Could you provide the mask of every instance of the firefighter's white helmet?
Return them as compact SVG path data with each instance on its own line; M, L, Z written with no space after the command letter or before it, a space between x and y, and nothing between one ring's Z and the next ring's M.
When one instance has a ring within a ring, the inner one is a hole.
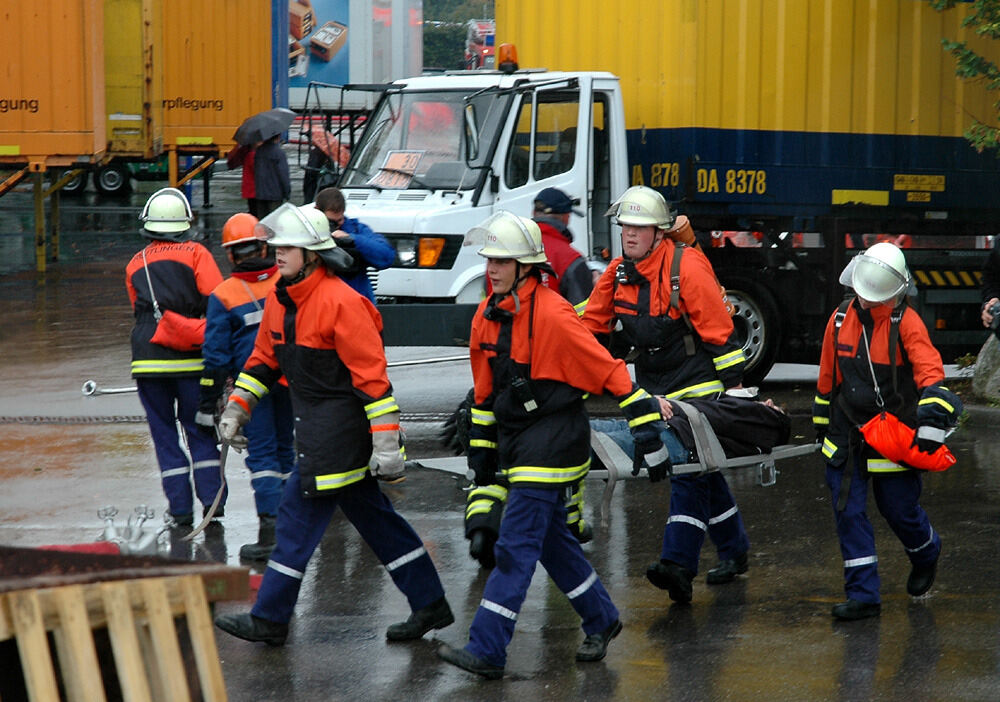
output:
M512 259L525 264L546 264L547 259L538 225L531 219L518 216L506 211L499 211L468 232L467 240L483 242L483 246L479 249L478 254L486 258L503 259Z
M262 219L255 227L256 238L266 241L271 247L298 247L315 251L321 251L337 247L331 235L328 221L324 213L318 210L311 204L298 207L290 203L284 203Z
M605 216L616 216L618 225L647 226L653 226L666 230L672 226L677 215L670 208L665 199L657 190L644 186L632 186L623 193L609 208Z
M840 277L841 284L850 286L861 299L876 303L883 303L904 295L910 286L911 280L903 252L896 245L883 241L872 246L864 252L854 257L845 268Z
M187 199L181 191L175 188L170 187L159 190L149 197L140 215L140 220L143 224L144 234L151 238L176 240L180 239L182 234L189 230L193 217L191 209Z

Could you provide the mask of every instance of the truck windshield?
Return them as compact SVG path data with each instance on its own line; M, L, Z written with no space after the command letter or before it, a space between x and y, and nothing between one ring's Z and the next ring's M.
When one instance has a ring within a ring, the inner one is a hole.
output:
M386 95L370 118L368 127L353 155L342 182L341 187L375 187L383 189L436 189L463 190L473 188L483 169L467 168L463 142L464 114L464 92L397 92ZM476 165L484 159L502 121L499 115L507 98L490 93L473 99L477 124L478 148L474 151L478 158L472 165Z

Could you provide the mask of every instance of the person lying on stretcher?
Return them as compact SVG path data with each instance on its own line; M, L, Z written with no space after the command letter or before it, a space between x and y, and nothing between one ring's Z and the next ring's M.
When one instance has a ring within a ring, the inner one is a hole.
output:
M723 394L719 399L693 398L684 401L703 415L716 434L727 458L767 453L776 446L787 443L790 432L790 418L771 399L761 400ZM661 436L664 446L669 450L671 463L676 464L698 462L693 433L687 416L673 401L658 397L666 427ZM634 444L625 419L590 419L591 429L609 436L634 461ZM592 470L602 468L597 457L593 456ZM666 476L650 476L654 482Z

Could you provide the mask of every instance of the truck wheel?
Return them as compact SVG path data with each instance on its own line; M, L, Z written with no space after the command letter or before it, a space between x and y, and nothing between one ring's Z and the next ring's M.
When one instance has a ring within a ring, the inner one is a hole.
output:
M774 363L780 343L780 323L774 298L767 289L749 279L732 277L724 279L728 298L735 309L733 320L736 335L741 344L747 360L744 372L744 385L758 385L767 375Z
M84 170L79 174L64 185L60 192L67 195L78 195L83 193L87 186L89 175L89 171Z
M124 194L130 190L130 182L131 174L128 168L122 163L111 163L101 167L96 171L94 181L96 189L102 194L107 195L113 195Z

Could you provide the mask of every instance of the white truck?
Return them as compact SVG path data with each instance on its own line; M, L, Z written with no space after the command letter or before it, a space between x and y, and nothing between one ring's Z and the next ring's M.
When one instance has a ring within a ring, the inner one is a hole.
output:
M348 215L358 218L391 240L398 253L397 265L377 273L376 294L388 316L395 314L390 303L478 303L483 294L484 262L473 246L463 246L466 231L500 209L530 217L535 196L545 187L556 187L580 201L581 216L573 215L569 225L575 236L574 245L599 268L620 250L620 242L604 214L612 201L626 188L627 162L623 108L618 78L606 72L518 71L510 74L481 70L403 79L388 85L370 115L339 184L345 195Z

